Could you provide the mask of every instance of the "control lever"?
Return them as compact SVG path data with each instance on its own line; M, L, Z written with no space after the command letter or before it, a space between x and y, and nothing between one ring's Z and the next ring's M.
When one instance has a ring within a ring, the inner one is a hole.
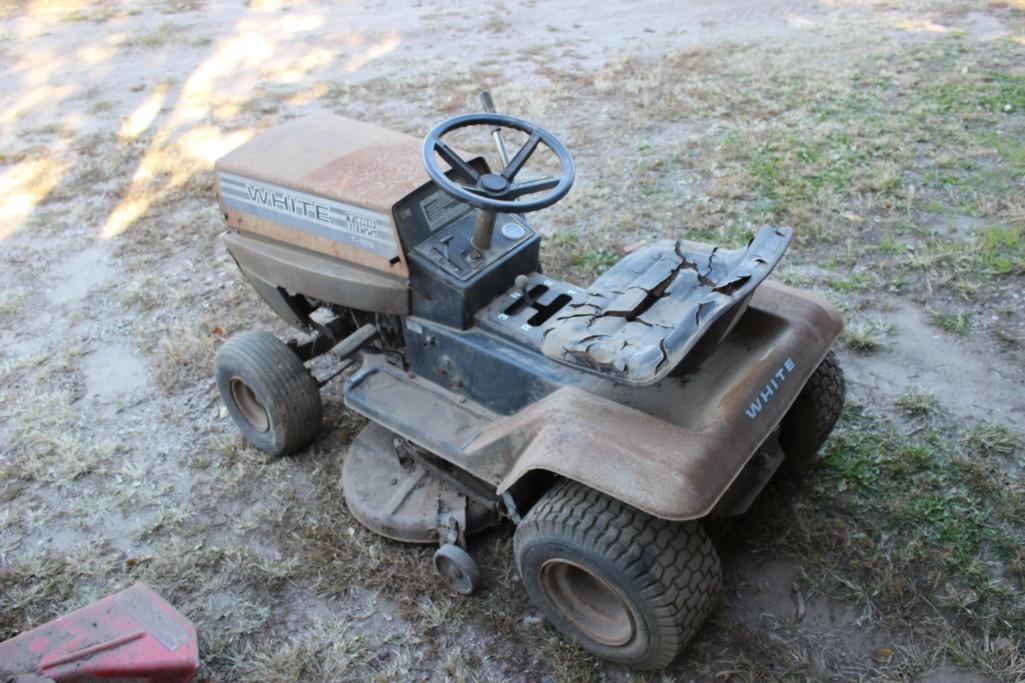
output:
M528 307L534 305L530 298L529 289L529 278L525 275L521 274L516 276L514 281L514 285L521 293L523 300Z
M507 167L509 163L509 156L501 132L501 127L495 125L492 129L491 134L495 142L498 153L504 167ZM493 100L489 91L481 91L480 98L484 111L488 113L497 113Z
M439 242L444 249L440 249L436 246L432 246L433 252L437 254L439 258L447 261L455 267L457 273L463 269L463 265L453 258L450 252L450 244L455 236L450 234L441 238ZM480 256L479 252L471 249L468 255L473 266L476 267L477 264L473 255Z
M451 258L449 254L449 245L455 235L449 234L441 239L440 242L444 248L444 258L451 262Z

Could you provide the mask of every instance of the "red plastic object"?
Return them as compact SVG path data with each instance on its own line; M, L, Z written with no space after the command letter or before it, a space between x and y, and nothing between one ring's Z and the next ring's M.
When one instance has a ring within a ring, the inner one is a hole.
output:
M143 583L138 583L128 589L110 596L0 644L0 674L27 681L83 682L115 679L120 682L143 683L187 683L192 680L199 665L197 635L194 625Z

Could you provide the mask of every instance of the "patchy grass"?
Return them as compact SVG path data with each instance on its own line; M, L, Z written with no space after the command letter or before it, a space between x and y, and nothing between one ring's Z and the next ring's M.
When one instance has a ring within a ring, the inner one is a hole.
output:
M292 636L284 643L273 648L259 649L250 646L245 650L237 674L247 680L257 680L269 683L287 683L300 680L328 683L341 680L375 680L368 675L367 664L369 657L368 645L352 624L342 620L315 622L301 632Z
M571 257L573 265L577 267L581 271L584 276L592 278L603 272L619 261L621 255L617 253L601 249L596 249L572 253Z
M877 351L885 345L886 341L893 331L893 324L879 317L866 320L858 320L848 323L843 331L842 338L847 347L855 351L868 354Z
M906 415L910 417L927 417L936 414L940 408L940 404L937 398L931 392L916 388L911 388L906 391L895 400L895 405Z
M183 24L167 21L148 33L140 35L133 35L125 39L122 44L128 47L138 47L150 49L158 49L175 43L184 39L193 29L192 25Z
M950 333L961 335L965 334L969 328L969 320L967 315L962 312L951 312L944 310L933 310L929 312L930 322L936 326Z
M968 433L967 440L967 446L975 453L986 456L1004 456L1019 455L1022 443L1019 435L1004 425L996 423L983 423L974 426Z
M208 374L213 365L213 359L217 337L208 327L188 325L180 325L163 331L158 343L161 353L159 357L158 376L160 382L167 389L171 390L183 382L194 380L202 374Z
M15 312L20 306L25 296L26 292L23 290L8 289L0 292L0 317L6 316Z
M1010 227L1000 226L995 226L985 230L979 239L980 261L986 272L996 275L1020 274L1025 272L1025 239L1019 226Z
M64 15L61 20L67 22L76 23L81 22L100 23L104 23L116 18L140 14L141 10L135 9L126 9L113 6L100 6L75 10Z
M923 639L967 668L982 669L1006 681L1025 674L1022 657L1013 646L1005 653L983 645L999 637L1013 643L1025 627L1024 575L1020 572L1025 487L994 462L978 459L976 429L989 433L990 427L977 426L966 436L958 424L936 420L908 436L863 406L850 406L811 477L809 493L794 500L792 507L773 511L783 547L801 561L808 590L859 603L872 621L917 624ZM910 651L894 662L890 675L910 674L924 663ZM918 397L904 402L918 410L923 401Z

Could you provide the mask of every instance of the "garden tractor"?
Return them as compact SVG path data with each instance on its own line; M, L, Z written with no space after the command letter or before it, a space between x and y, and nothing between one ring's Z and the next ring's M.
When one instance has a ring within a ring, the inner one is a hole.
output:
M297 452L315 440L322 421L321 386L340 377L346 407L369 419L343 458L342 487L347 508L363 525L392 540L437 545L434 567L451 589L469 595L481 582L481 571L469 553L471 536L494 525L513 524L515 565L533 602L562 634L602 658L638 669L661 669L676 658L713 608L721 580L720 563L702 522L744 514L775 473L808 464L830 433L843 405L844 377L830 348L843 327L839 311L821 298L767 279L791 242L791 228L766 226L755 231L746 246L726 248L680 239L658 240L629 253L591 283L582 286L544 274L541 262L542 230L526 216L559 202L574 184L575 168L569 151L552 133L528 121L496 113L489 96L482 92L483 112L447 118L421 139L328 113L295 119L262 132L216 162L218 200L227 229L222 241L247 280L276 313L299 332L287 343L264 331L246 331L228 340L215 354L216 383L227 410L250 445L276 457ZM494 152L469 154L460 142L477 134ZM315 358L330 371L320 376L308 367Z

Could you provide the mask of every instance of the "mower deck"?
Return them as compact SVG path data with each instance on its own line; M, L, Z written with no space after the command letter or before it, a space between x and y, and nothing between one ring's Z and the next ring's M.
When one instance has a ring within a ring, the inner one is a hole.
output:
M498 522L496 499L488 497L488 492L432 458L397 440L394 434L378 424L370 423L359 434L350 447L343 466L343 490L347 507L361 523L379 534L398 541L413 543L438 543L446 529L452 528L458 534L473 534Z

